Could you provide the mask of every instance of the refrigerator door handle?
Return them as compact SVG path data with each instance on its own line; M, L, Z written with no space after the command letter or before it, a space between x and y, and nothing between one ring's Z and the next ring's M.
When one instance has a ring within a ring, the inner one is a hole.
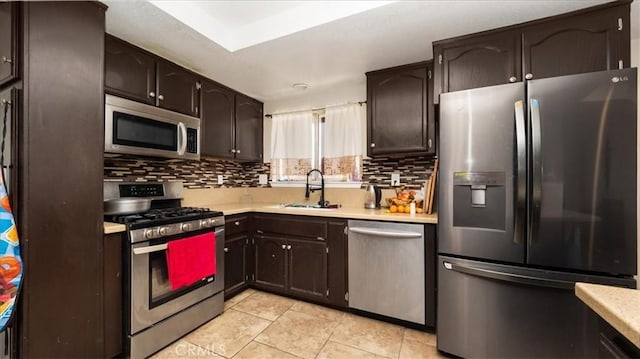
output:
M524 221L526 205L526 137L525 124L524 101L518 101L514 103L515 119L516 151L516 189L515 204L514 227L514 242L517 244L524 244Z
M519 284L562 289L573 291L575 286L574 282L563 281L511 273L504 272L481 268L470 265L462 265L446 261L443 261L443 265L445 269L479 277L488 278L502 281L506 281Z
M541 125L539 100L531 98L530 101L531 129L532 152L531 150L532 172L532 185L531 202L532 200L530 223L530 240L532 241L537 240L540 215L541 201L542 166L541 153Z

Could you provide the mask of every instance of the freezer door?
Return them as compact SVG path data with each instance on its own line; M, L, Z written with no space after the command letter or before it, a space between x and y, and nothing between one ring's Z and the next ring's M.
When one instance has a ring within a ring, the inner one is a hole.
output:
M636 185L636 128L637 114L636 69L617 70L574 75L530 81L528 85L531 155L531 200L527 260L529 264L595 272L631 275L636 273Z
M524 84L517 83L442 94L440 106L440 155L438 193L439 202L438 247L441 253L517 263L523 263L525 258L525 248L526 148L524 92Z
M631 287L636 287L633 279L621 279L555 272L511 266L492 264L443 256L438 257L438 282L437 349L465 358L523 358L592 358L598 356L599 345L598 316L579 300L574 293L574 283L580 281Z

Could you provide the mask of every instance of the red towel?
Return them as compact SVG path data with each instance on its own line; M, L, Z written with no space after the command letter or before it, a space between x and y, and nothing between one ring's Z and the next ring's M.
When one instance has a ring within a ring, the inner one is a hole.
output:
M173 290L192 284L206 277L216 273L215 233L211 232L180 240L170 241L167 246L166 256L168 269L168 276Z

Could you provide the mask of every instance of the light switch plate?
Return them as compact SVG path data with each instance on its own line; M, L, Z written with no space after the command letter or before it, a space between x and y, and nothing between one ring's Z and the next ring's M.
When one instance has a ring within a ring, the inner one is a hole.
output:
M223 175L218 175L217 178L218 185L219 183L220 185L224 183L224 179Z
M268 178L267 174L259 174L259 184L262 185L266 185L268 182Z
M391 176L391 185L394 186L399 186L400 184L400 174L398 173L392 173Z

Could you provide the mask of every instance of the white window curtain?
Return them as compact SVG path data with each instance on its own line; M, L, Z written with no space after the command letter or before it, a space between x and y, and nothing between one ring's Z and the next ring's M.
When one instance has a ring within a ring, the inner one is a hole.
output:
M293 113L273 115L272 120L271 143L271 179L274 181L302 181L306 180L306 173L312 169L313 153L313 129L314 117L312 111L306 111Z
M325 180L336 182L344 181L349 182L361 181L362 177L363 144L362 131L365 125L365 112L364 107L359 104L350 104L342 106L330 107L326 109L324 122L322 132L322 151L323 155L322 164L322 170L325 176Z

